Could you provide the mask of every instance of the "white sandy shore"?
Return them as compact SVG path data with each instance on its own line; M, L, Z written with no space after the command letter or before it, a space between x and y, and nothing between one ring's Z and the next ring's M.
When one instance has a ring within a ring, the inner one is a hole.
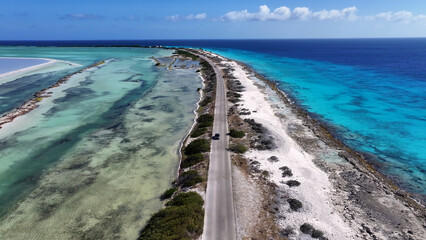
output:
M279 212L281 216L277 223L283 228L291 228L295 231L297 239L311 239L308 235L299 232L299 227L306 222L323 231L329 239L354 239L355 233L342 218L331 202L331 194L333 189L326 173L319 169L313 162L313 156L305 152L286 132L287 126L276 114L266 96L255 84L243 67L232 61L222 61L222 63L233 68L233 74L242 84L245 88L241 98L239 109L245 108L250 110L251 115L240 117L253 119L257 122L260 123L270 131L270 135L274 138L278 148L273 150L251 150L245 154L245 158L260 162L259 170L267 170L270 175L270 181L278 185L280 189L286 190L280 193L283 194ZM300 200L303 204L303 208L296 212L290 210L289 205L286 200L288 198L294 198ZM282 172L279 168L283 166L288 166L292 171L294 176L282 178ZM301 181L301 186L290 188L283 182L291 179ZM280 160L277 162L271 162L266 159L272 156L276 156Z
M70 62L60 60L44 58L28 58L10 57L0 57L0 58L5 59L3 58L12 59L36 59L49 61L44 63L35 65L28 67L12 71L1 74L0 73L0 78L6 77L21 73L37 70L42 68L53 63L57 62L61 62L66 63L72 66L79 66L79 64L77 64Z

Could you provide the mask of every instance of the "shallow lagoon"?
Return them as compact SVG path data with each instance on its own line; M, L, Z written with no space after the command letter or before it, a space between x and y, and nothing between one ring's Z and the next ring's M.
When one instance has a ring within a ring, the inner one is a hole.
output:
M175 176L178 165L177 149L181 140L192 124L194 116L193 111L199 96L196 89L201 86L201 80L194 69L178 69L156 68L150 56L160 57L170 55L171 51L155 49L110 49L94 49L93 58L89 59L90 49L84 51L83 61L76 61L83 66L103 59L111 59L106 64L71 78L68 83L52 90L53 96L42 101L39 108L5 126L0 132L0 182L0 199L3 218L0 227L0 235L10 239L34 238L41 239L57 238L61 239L108 238L136 238L139 231L151 214L161 207L159 197L170 185ZM57 58L68 61L78 59L77 54L65 58L65 48L59 48ZM55 58L55 48L49 48L49 58ZM20 205L14 205L19 200Z
M49 60L43 59L23 58L1 58L0 56L0 75L6 73L24 68L26 68L45 63L49 62Z

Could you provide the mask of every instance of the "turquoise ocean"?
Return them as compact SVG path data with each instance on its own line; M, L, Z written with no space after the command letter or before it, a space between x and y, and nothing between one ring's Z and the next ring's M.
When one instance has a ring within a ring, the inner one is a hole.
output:
M401 187L411 192L424 202L426 198L426 80L424 72L412 74L407 73L400 69L369 67L308 59L279 56L267 53L235 49L214 48L209 50L229 58L237 60L247 64L259 73L277 84L279 88L287 93L303 108L308 110L314 117L323 121L345 144L362 153L373 166L394 181Z

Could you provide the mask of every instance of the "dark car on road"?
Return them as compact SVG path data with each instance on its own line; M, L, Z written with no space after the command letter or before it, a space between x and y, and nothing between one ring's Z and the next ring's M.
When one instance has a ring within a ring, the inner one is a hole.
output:
M217 133L211 138L214 140L219 140L220 139L220 135L221 134Z

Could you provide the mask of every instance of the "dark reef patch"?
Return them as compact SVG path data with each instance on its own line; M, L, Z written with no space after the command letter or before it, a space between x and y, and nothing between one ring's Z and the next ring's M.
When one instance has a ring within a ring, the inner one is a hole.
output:
M150 104L152 105L148 105L138 108L141 110L153 110L155 107L155 105L154 105Z

